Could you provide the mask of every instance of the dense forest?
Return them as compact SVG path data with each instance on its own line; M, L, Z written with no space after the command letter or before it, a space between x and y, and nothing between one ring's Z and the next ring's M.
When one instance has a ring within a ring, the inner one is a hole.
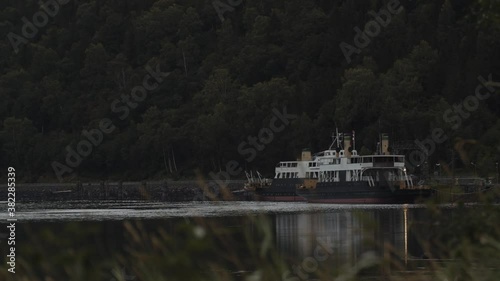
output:
M481 175L494 175L500 156L500 96L500 33L498 1L438 0L384 1L351 0L347 1L305 0L246 1L240 0L49 0L43 1L8 0L0 2L0 30L5 40L0 41L0 168L5 179L8 165L16 168L19 181L134 180L166 178L188 178L226 170L235 178L245 177L240 170L257 170L271 176L277 161L295 159L304 147L319 151L330 146L332 132L338 127L341 132L356 131L356 150L365 154L375 151L379 133L388 133L393 145L433 140L433 145L427 145L429 169L439 162L446 169L455 154L454 166L465 173L471 170L470 161ZM412 147L400 151L410 157Z

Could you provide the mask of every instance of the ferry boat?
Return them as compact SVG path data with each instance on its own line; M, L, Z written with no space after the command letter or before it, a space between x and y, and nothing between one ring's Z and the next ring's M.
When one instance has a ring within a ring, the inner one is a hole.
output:
M303 150L300 158L295 161L287 161L279 162L275 169L275 176L271 184L256 186L253 190L260 200L283 201L305 201L313 203L413 203L419 198L431 197L432 191L429 186L416 186L405 169L405 155L394 155L389 153L389 139L387 134L381 134L380 140L377 146L377 154L360 156L353 148L355 145L355 133L349 134L342 134L334 133L332 145L328 149L312 156L310 149Z

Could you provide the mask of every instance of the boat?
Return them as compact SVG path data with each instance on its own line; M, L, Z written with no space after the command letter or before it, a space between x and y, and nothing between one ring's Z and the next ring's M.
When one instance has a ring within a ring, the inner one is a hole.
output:
M259 200L274 201L305 201L313 203L381 204L413 203L422 198L430 197L434 191L428 186L414 184L412 178L407 174L404 155L394 155L389 152L389 139L387 134L381 134L377 147L377 153L372 155L359 155L355 149L355 132L339 134L338 129L332 137L333 141L328 150L312 155L309 149L303 150L300 158L295 161L283 161L278 163L275 169L275 175L272 183L264 186L257 186L249 192L254 192Z

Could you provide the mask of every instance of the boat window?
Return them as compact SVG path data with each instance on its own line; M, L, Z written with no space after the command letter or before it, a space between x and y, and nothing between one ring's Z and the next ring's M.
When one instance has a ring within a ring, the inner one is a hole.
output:
M373 162L372 157L363 157L363 163L369 163Z

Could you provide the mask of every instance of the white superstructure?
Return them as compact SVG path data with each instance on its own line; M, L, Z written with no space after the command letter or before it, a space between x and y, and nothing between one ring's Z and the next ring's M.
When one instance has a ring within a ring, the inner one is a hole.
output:
M360 156L356 150L351 150L351 135L347 134L341 135L337 133L332 144L329 149L321 152L311 157L310 151L304 150L300 159L296 161L282 161L276 166L274 179L315 179L318 183L327 182L358 182L362 181L367 182L369 186L373 186L380 181L382 176L388 181L405 183L403 188L413 188L413 182L406 172L404 155L393 155L388 152L388 139L387 135L382 135L379 145L379 154ZM334 144L337 144L337 149L332 149ZM344 140L343 147L339 144Z

